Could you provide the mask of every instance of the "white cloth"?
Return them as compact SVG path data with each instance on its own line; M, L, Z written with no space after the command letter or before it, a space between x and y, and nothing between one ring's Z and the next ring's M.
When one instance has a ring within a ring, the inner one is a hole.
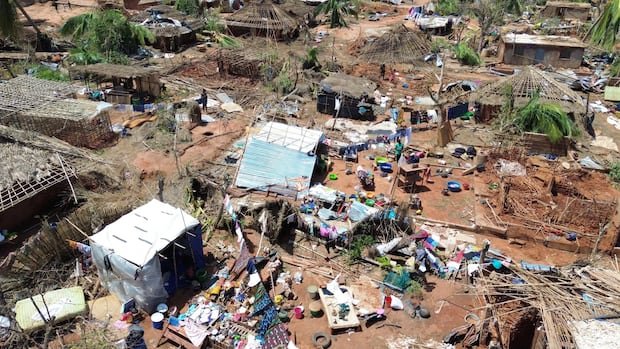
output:
M339 111L340 107L341 107L341 103L340 98L336 98L335 101L335 105L334 110Z

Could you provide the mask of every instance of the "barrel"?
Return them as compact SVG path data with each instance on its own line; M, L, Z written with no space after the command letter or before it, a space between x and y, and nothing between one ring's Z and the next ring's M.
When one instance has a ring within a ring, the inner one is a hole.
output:
M310 303L308 308L309 308L310 313L312 318L318 318L322 316L322 309L321 302L319 301L315 301Z
M151 315L152 327L155 329L162 330L163 328L164 315L162 313L158 312L155 313Z
M311 285L307 287L307 291L310 298L314 300L318 299L318 287L315 285Z

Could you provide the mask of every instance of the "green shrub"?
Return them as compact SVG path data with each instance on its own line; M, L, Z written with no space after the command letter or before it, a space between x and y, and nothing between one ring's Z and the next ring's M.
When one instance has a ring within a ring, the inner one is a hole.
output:
M466 44L464 43L458 43L453 49L457 60L462 64L470 66L476 66L481 65L482 61L478 53Z
M457 0L439 0L439 1L436 7L436 12L440 15L444 16L461 13L461 9Z
M52 70L52 69L42 65L34 67L35 71L34 76L40 79L56 81L69 81L70 79L67 74L63 73L59 70Z
M611 166L609 174L609 178L614 182L616 183L620 183L620 161L618 162L616 162Z

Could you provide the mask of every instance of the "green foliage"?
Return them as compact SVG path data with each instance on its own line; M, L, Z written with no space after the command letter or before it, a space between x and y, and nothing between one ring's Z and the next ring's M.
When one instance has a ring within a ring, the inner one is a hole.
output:
M18 29L18 25L16 9L13 0L0 0L0 35L6 37L13 37L17 33Z
M69 81L70 79L67 74L63 73L59 70L53 70L45 66L41 65L36 65L38 66L34 66L35 71L34 76L40 79L56 81Z
M345 17L349 15L353 15L357 18L359 11L359 0L327 0L316 7L314 14L318 15L322 13L330 17L330 28L344 27L348 27Z
M391 269L392 267L390 262L391 262L389 258L385 256L379 256L381 257L377 257L376 260L380 265L381 268L384 269Z
M439 53L440 52L444 49L449 48L452 46L446 39L439 37L435 39L434 39L431 44L431 52L435 53Z
M68 58L69 62L78 65L85 65L98 63L103 61L104 57L98 52L94 51L90 51L83 47L77 47L79 48L72 49Z
M200 12L200 8L199 1L197 0L176 0L175 6L176 10L177 10L186 14L191 15L198 15Z
M617 33L620 29L620 0L610 0L605 6L601 14L592 27L588 37L590 42L607 50L613 50L616 42Z
M439 1L436 7L436 12L440 15L445 16L455 14L459 14L461 11L458 0L439 0Z
M360 235L352 238L352 241L347 252L347 256L349 263L354 263L362 257L362 253L365 247L373 245L375 241L374 237L370 235Z
M470 66L476 66L481 65L482 61L478 53L471 48L465 43L460 43L455 45L453 49L456 59L462 64Z
M293 88L294 83L291 78L287 69L283 68L276 77L273 82L273 90L281 94L289 93Z
M562 139L564 136L568 137L577 136L579 132L574 123L559 105L548 103L541 103L537 93L524 107L517 111L514 123L522 132L533 132L546 134L551 142L555 143Z
M60 29L60 33L65 36L70 36L77 45L85 50L93 52L98 52L106 56L106 60L123 60L122 56L135 53L139 46L155 40L154 36L146 27L131 23L119 10L102 10L87 13L70 18Z
M318 60L318 52L319 52L317 47L312 47L314 48L309 49L304 59L303 66L302 64L303 69L312 69L316 71L320 71L321 67L321 65Z
M205 14L205 29L212 37L214 41L218 43L220 47L229 49L236 48L240 48L241 44L238 40L228 35L222 34L226 28L219 16L219 11L210 11Z
M219 13L219 11L209 11L205 13L205 30L214 33L223 33L225 26L222 22Z
M523 6L520 0L503 0L504 6L504 8L506 12L517 16L521 16L523 12Z
M610 168L609 176L610 180L611 180L616 183L620 183L620 160L619 162L615 162Z
M423 297L423 288L421 284L415 280L411 280L411 282L407 288L406 287L405 293L409 294L413 297L420 299L424 298Z
M610 64L609 71L612 77L620 76L620 57L616 57L611 65Z

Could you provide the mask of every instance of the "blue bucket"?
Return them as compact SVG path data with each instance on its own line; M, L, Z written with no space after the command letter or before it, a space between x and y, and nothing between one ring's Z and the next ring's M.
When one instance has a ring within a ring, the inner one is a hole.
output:
M155 329L162 330L163 328L164 315L162 313L158 312L155 313L151 315L152 327Z

